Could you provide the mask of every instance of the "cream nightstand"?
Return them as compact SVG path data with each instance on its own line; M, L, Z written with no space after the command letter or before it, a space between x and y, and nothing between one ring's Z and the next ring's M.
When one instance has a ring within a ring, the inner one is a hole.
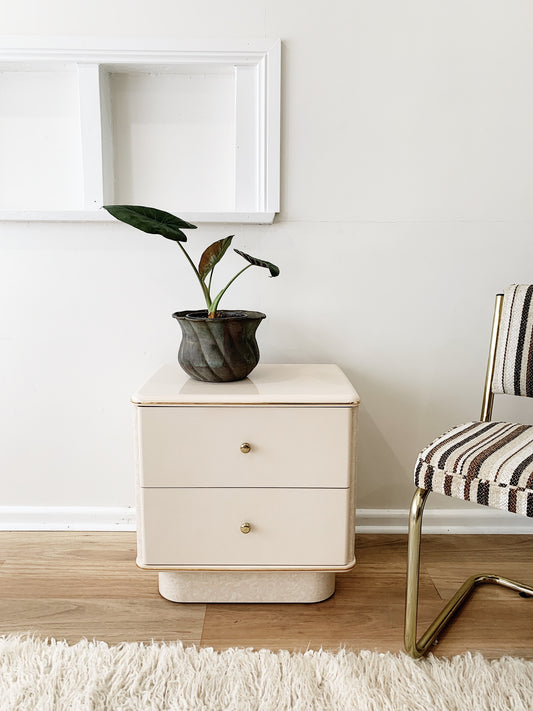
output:
M137 466L138 566L159 572L159 591L165 598L179 602L315 602L329 597L335 589L335 571L349 570L354 564L355 453L358 395L337 365L259 365L246 380L230 383L207 383L190 380L177 364L163 366L132 398L136 410Z

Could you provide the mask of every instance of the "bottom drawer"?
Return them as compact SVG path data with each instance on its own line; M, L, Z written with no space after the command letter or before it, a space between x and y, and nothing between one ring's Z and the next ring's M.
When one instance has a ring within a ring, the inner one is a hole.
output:
M142 488L140 492L139 541L138 560L140 565L207 566L231 565L262 566L343 566L352 562L354 533L348 522L354 519L349 515L350 489L339 489L213 488L209 489L189 488ZM248 534L241 532L241 525L246 521L252 526Z

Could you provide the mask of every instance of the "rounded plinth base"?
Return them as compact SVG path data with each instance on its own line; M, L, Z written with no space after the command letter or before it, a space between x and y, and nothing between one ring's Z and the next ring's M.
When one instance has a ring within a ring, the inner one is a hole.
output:
M168 571L159 573L159 593L169 601L187 603L195 602L202 603L288 603L292 602L303 603L319 602L331 596L335 590L335 573L330 572L300 571L204 571Z

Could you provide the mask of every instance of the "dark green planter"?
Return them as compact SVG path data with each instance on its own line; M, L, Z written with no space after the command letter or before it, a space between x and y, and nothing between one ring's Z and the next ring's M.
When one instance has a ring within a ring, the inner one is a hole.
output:
M206 310L176 312L172 315L179 321L182 332L182 339L178 354L178 361L185 372L193 379L210 382L226 382L244 379L255 367L259 360L259 350L255 335L257 329L265 314L253 311L219 311L216 318L208 319Z

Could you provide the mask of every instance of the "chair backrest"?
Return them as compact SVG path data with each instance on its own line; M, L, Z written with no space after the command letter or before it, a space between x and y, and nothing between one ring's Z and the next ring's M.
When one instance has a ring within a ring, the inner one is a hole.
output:
M524 284L508 286L504 293L496 350L496 354L492 384L492 392L529 397L533 397L533 285Z

